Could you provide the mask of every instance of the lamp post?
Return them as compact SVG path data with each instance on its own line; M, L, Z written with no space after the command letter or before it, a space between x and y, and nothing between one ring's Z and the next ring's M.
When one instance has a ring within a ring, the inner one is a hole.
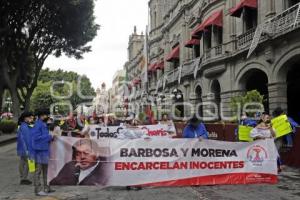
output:
M5 101L6 106L7 105L8 111L10 114L11 110L12 101L10 97L7 97Z
M175 102L176 103L177 103L181 100L183 99L183 95L181 91L176 88L172 91L171 96L171 97ZM181 117L185 116L184 115L184 109L183 104L181 105L177 105L176 107L180 112Z
M176 100L178 100L182 98L182 94L181 91L177 90L179 89L175 89L172 91L171 98L172 98Z

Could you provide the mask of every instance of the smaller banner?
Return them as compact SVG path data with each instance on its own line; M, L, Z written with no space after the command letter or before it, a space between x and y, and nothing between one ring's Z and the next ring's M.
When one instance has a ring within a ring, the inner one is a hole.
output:
M276 133L276 138L278 138L288 134L292 132L293 132L293 130L290 123L289 122L287 115L282 115L273 119L272 120L272 127L275 129Z
M173 123L168 123L170 124L158 124L154 125L136 126L128 126L124 125L116 126L112 126L104 127L106 126L93 125L89 126L90 130L90 132L89 130L90 138L94 139L107 138L130 139L133 139L149 137L172 137L176 136L176 131L175 127Z
M245 141L252 142L253 140L250 136L250 134L253 129L253 127L248 126L244 126L241 125L238 127L238 131L239 141Z

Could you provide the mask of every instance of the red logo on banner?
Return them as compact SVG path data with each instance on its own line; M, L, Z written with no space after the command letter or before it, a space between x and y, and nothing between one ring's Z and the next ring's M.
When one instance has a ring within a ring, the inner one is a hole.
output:
M166 131L162 129L154 130L150 130L146 127L142 127L142 129L146 131L148 136L166 136L168 135L168 131L167 133Z
M260 145L257 145L253 146L248 150L247 155L247 159L255 166L262 166L263 163L268 157L267 151L262 147Z

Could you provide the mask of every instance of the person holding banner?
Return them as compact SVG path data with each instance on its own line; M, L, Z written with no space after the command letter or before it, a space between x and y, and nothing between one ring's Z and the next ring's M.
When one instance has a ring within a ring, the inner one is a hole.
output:
M160 122L159 123L161 124L172 125L172 121L170 120L169 119L168 115L169 114L166 113L162 114L162 118Z
M208 139L208 133L206 129L204 124L194 115L190 120L187 126L184 128L183 133L183 137L186 138L193 138Z
M79 139L72 147L72 161L66 163L55 178L50 181L50 185L90 185L105 186L109 178L109 168L110 164L107 160L107 156L109 151L109 147L100 147L94 140L88 139Z
M291 132L286 135L281 139L277 139L276 144L277 142L277 145L281 147L283 142L283 138L284 139L288 147L292 147L293 145L293 139L292 134L295 133L296 133L296 127L300 125L295 121L295 120L290 117L286 117L288 118L288 122L289 122L292 128L292 132ZM275 109L273 113L273 117L275 118L285 115L285 114L282 108L280 107L279 107Z
M49 192L54 192L54 190L51 190L49 186L47 184L47 175L49 155L49 151L50 143L53 139L53 136L49 134L49 129L46 124L49 118L50 111L49 113L49 111L45 109L46 110L39 110L37 113L38 119L35 123L34 127L32 130L32 154L34 158L34 160L36 164L36 168L34 176L34 190L36 195L39 196L47 196ZM43 182L43 189L42 189L40 181L41 176L42 176Z
M175 126L172 120L169 120L168 114L166 113L165 112L162 116L162 119L159 123L159 124L166 125L169 127L168 133L171 135L173 135L175 138L176 132Z
M20 183L22 185L29 185L33 183L28 179L29 168L28 165L28 159L31 159L32 156L28 152L32 152L31 141L31 129L30 125L33 121L34 117L33 113L29 112L25 112L23 113L22 113L19 119L19 124L20 126L17 133L17 154L20 158L19 166L20 178L21 178Z
M250 133L253 128L257 126L257 121L254 119L248 117L247 113L245 113L241 118L240 122L239 120L239 125L237 129L235 129L235 134L237 137L239 141L248 142L253 140L250 137Z
M264 114L261 118L256 127L251 131L250 136L254 140L275 139L276 137L276 132L272 126L271 119L270 115L266 114ZM281 168L282 163L280 159L279 152L278 155L277 164L278 168L278 172L281 172L282 170L282 166Z
M254 139L252 140L258 140L271 138L275 138L276 136L275 130L272 128L271 124L271 120L269 115L265 114L259 121L257 126L253 129L252 130L250 134L250 137Z

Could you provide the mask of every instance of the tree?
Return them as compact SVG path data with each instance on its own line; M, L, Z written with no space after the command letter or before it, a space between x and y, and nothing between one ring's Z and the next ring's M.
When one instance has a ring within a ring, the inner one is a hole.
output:
M51 104L56 103L71 102L74 109L79 103L89 102L93 99L82 99L78 94L78 82L80 75L74 72L70 71L65 71L61 69L57 70L51 70L47 68L42 70L38 79L38 85L35 89L32 96L31 101L30 108L33 110L43 107L46 108L51 106ZM90 97L95 96L94 88L92 88L90 80L86 76L82 76L81 79L80 89L82 94ZM72 93L70 98L62 100L58 99L51 95L50 88L53 86L54 93L56 97L60 96L67 96ZM70 82L72 85L72 91L69 91L70 89L68 84L61 84L54 86L52 85L54 81L65 82ZM42 102L39 104L38 102Z
M78 59L82 58L83 54L90 51L91 47L86 45L96 36L99 26L95 23L94 10L94 0L33 0L12 0L0 2L0 60L0 69L4 87L10 91L13 103L13 110L16 117L20 111L20 104L23 104L25 110L29 110L29 101L35 87L37 86L39 74L47 57L52 54L58 57L63 53L69 56L73 56Z
M231 98L231 103L230 103L232 111L236 114L234 115L242 114L244 106L249 103L257 103L261 105L263 104L263 101L264 97L256 90L251 90L253 91L248 91L245 95L241 96L243 95L236 96ZM260 110L261 108L260 106L256 105L249 105L248 107L247 105L247 109ZM255 112L251 112L247 114L250 116L248 117L254 117ZM241 116L235 116L238 118Z
M49 82L40 82L39 80L38 85L35 89L32 95L30 103L30 108L35 111L36 110L51 107L49 106L55 102L51 95L50 90L51 84L53 83Z

